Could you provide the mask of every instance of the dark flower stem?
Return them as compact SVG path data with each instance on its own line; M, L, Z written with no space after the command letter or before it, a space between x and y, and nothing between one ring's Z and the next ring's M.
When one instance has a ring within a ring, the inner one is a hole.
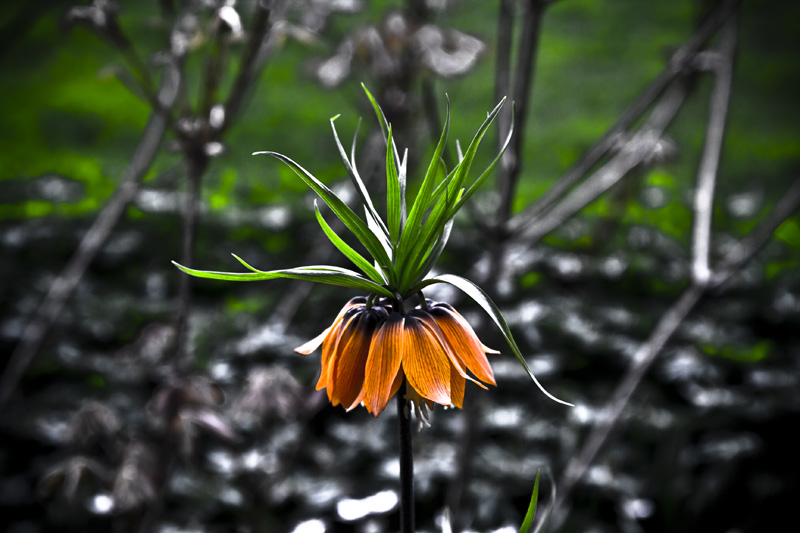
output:
M414 522L414 491L412 437L411 432L410 413L406 413L406 401L403 394L397 393L397 408L399 433L400 461L401 505L400 533L413 533L415 529ZM401 392L406 386L401 386Z

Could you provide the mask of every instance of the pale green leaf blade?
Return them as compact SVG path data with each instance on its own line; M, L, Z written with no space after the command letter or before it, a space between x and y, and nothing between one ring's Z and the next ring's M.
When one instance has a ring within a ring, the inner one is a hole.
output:
M540 475L540 471L537 470L537 474L528 509L524 518L524 520L519 530L519 533L529 533L532 526L537 505L538 499L538 494Z
M449 192L455 194L455 192L461 189L468 174L473 160L485 134L488 128L493 122L503 106L506 100L505 96L487 116L474 136L462 158L456 168L455 175L448 186Z
M513 104L510 128L503 145L497 156L478 178L466 191L460 200L456 203L449 216L454 216L455 214L464 204L477 190L491 173L499 162L509 145L513 135L515 120L514 122Z
M521 364L538 388L548 397L552 400L568 406L574 407L574 405L559 399L547 392L532 372L524 358L503 316L495 304L483 290L468 279L459 276L448 274L444 274L434 278L427 279L415 286L410 292L416 292L431 284L440 283L447 283L457 288L473 299L487 314L494 322L503 334L508 344Z
M376 236L383 247L387 256L391 259L394 253L393 245L391 243L389 239L388 233L386 233L380 229L374 219L367 214L366 222L369 228Z
M187 274L201 278L234 281L254 281L278 279L295 279L346 287L365 291L389 297L395 296L381 285L362 277L355 272L331 266L324 266L302 267L291 269L268 271L254 271L246 273L236 273L196 270L184 266L173 261L174 265Z
M418 270L416 279L414 281L418 281L432 270L442 253L449 239L454 221L452 218L445 225L440 234L438 240L435 245L430 251L420 269Z
M330 119L331 126L337 148L348 175L351 179L358 194L365 206L369 217L376 221L376 225L384 232L388 235L388 231L376 210L364 183L355 165L355 147L357 131L354 135L350 158L349 160L339 137L334 122L338 115Z
M236 254L231 254L232 256L248 269L254 272L262 272L261 270L257 269L249 264Z
M375 113L379 121L384 140L386 142L388 142L389 128L389 124L385 117L384 113L379 105L376 100L363 82L362 81L361 85L372 106Z
M391 261L385 249L380 243L378 238L363 220L357 215L334 193L326 186L301 166L285 155L270 151L254 152L254 155L268 155L278 159L291 168L310 188L314 190L365 247L375 260L384 267L389 268Z
M377 283L385 283L386 281L379 271L366 259L339 237L327 223L320 212L315 199L314 206L316 217L323 231L336 248L341 252L370 278Z
M450 122L450 113L448 104L443 130L424 178L419 191L413 203L397 248L397 254L400 264L404 263L405 258L413 246L421 230L421 225L424 214L429 206L434 185L440 166L440 161L449 132Z
M387 219L389 234L392 243L397 243L399 239L401 220L401 207L400 184L398 169L395 163L395 155L393 149L393 139L391 126L389 126L389 141L387 142L386 159L387 201Z
M397 167L403 167L403 163L399 160L399 153L393 140L390 140L389 133L390 125L385 116L382 109L364 83L361 83L362 87L370 102L379 121L384 141L388 144L391 142L395 156L398 157L396 161Z

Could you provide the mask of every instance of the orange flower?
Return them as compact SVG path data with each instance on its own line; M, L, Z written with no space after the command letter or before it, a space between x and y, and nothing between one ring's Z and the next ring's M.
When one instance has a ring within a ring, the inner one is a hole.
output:
M368 410L377 417L406 378L409 388L406 397L418 401L422 399L430 407L435 403L448 406L462 407L466 379L486 388L481 382L497 385L485 354L497 352L484 346L464 318L448 304L427 301L427 309L417 308L407 314L399 312L389 299L381 299L369 306L365 298L353 298L342 308L332 325L315 338L294 350L306 356L322 345L321 370L316 390L325 388L333 405L342 404L348 411L363 402ZM467 369L471 372L479 381L467 374Z

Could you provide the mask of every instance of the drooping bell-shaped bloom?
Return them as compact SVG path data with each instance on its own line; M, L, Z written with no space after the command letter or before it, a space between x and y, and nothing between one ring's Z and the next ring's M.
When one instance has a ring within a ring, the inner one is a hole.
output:
M409 389L406 396L417 400L422 399L430 407L435 403L447 406L462 407L466 381L470 380L485 388L482 383L496 384L485 353L498 353L483 345L465 319L450 304L429 302L426 309L418 308L408 313L398 311L385 299L369 305L365 298L354 298L347 303L337 316L332 325L315 338L296 349L298 353L309 354L322 345L321 370L316 390L326 388L331 403L351 409L363 402L367 409L376 416L383 410L391 397L397 393L405 376Z

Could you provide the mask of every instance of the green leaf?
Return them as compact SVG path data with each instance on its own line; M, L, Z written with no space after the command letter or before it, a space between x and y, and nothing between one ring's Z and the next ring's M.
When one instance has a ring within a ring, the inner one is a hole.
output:
M385 115L376 100L363 82L362 81L361 86L369 100L378 119L385 142L388 142L389 128L389 124L385 117Z
M489 126L494 120L507 99L504 97L487 116L487 117L481 125L469 145L461 160L456 168L455 175L448 185L448 193L453 195L462 188L465 180L468 174L473 160L485 134ZM485 180L485 175L481 177Z
M454 221L451 218L445 225L440 234L438 240L435 245L430 251L424 262L418 272L417 277L414 281L417 282L429 272L434 267L445 247L450 235Z
M391 261L375 232L336 195L326 186L301 166L286 156L275 152L264 151L254 153L254 155L269 155L278 159L288 166L311 188L315 191L337 216L353 233L377 262L391 272Z
M362 277L356 272L333 266L321 265L307 266L290 269L270 271L258 271L247 265L254 272L246 273L235 273L195 270L181 265L174 261L174 265L185 273L201 278L234 281L253 281L277 279L296 279L345 287L362 290L389 297L394 297L393 293L381 285ZM246 265L242 259L236 258Z
M337 132L334 122L338 115L330 119L331 127L333 132L336 145L343 163L348 174L352 181L359 196L366 207L368 215L376 222L377 227L381 228L384 233L388 236L388 231L375 208L364 183L355 165L355 150L357 131L355 132L351 149L351 156L349 160Z
M324 219L320 212L315 199L314 206L316 216L319 223L329 240L349 259L369 277L374 281L381 284L386 282L385 278L374 266L351 247L334 232Z
M420 189L412 205L404 230L397 247L397 261L402 270L407 263L406 258L413 247L421 230L421 224L423 216L429 205L435 181L440 165L440 161L449 131L450 121L449 105L448 103L444 127Z
M523 522L519 530L519 533L529 533L532 526L537 505L540 473L537 469L537 474L528 509Z
M398 176L401 204L400 216L401 224L401 231L402 229L402 223L407 219L406 202L407 174L408 152L407 147L404 152L398 168Z
M553 401L569 406L574 407L571 403L566 402L555 397L545 390L528 366L503 316L495 304L483 290L468 279L456 275L444 274L437 277L424 280L411 289L409 293L417 292L430 285L437 283L447 283L459 289L478 303L494 322L501 331L510 347L521 364L533 381L542 392Z
M466 191L459 201L455 205L449 216L454 216L456 213L463 205L477 190L492 172L502 157L509 145L514 131L514 121L513 104L512 107L512 111L511 122L508 134L501 149L496 157L493 161L484 171L479 177Z
M495 167L511 138L510 132L500 153L474 184L466 191L462 188L477 150L489 126L494 120L505 102L504 98L493 109L479 128L468 147L466 154L459 153L459 162L444 181L440 182L431 195L432 198L438 198L437 202L431 213L425 221L421 230L410 250L405 252L398 270L403 273L401 280L401 289L406 287L405 283L424 277L433 265L428 263L424 258L429 257L442 230L453 218L464 203L467 194L472 195ZM444 198L439 198L442 193Z
M397 243L399 239L401 220L401 205L400 184L398 172L395 162L395 157L393 147L392 130L390 125L389 130L386 154L387 203L387 220L390 239L392 243Z
M369 100L379 121L384 140L388 144L391 142L395 156L399 155L397 148L392 139L391 141L389 134L390 126L381 108L371 93L363 82L361 85ZM398 168L406 166L399 159L395 162Z
M443 187L444 196L440 198L423 224L421 232L408 254L404 266L400 269L407 275L401 278L407 282L422 279L434 265L425 260L431 255L436 243L441 241L441 236L448 224L452 222L453 218L446 215L453 205L458 199L461 192L452 199L446 187ZM442 169L445 163L442 161Z

